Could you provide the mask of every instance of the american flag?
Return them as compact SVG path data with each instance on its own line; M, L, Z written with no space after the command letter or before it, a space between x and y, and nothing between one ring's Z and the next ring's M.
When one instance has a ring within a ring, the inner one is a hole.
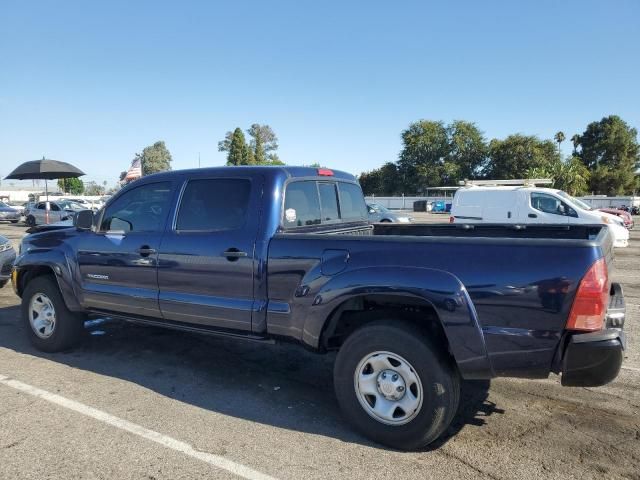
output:
M124 181L130 181L138 179L142 176L141 163L140 158L135 158L132 162L130 167L125 177Z

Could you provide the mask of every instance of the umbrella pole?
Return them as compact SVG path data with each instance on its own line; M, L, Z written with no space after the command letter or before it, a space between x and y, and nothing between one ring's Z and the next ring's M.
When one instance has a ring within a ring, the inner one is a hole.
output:
M45 179L45 192L46 196L45 211L45 223L49 225L49 215L50 205L48 195L48 186L47 179Z

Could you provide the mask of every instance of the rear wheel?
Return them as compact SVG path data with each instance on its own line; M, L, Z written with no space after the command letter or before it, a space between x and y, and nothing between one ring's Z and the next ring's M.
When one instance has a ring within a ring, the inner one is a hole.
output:
M22 318L26 328L29 339L34 346L40 350L47 352L56 352L70 348L79 342L84 328L84 316L70 311L65 304L55 279L49 275L38 277L29 282L25 288L22 297Z
M362 327L349 336L338 352L334 373L334 381L337 398L345 417L362 433L376 442L400 449L415 449L423 447L437 439L451 423L459 404L460 382L458 373L448 356L429 341L414 325L400 321L376 321Z

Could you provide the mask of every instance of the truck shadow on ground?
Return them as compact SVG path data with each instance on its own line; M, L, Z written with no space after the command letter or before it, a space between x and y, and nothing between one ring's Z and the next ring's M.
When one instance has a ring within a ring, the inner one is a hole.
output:
M332 374L334 355L317 355L294 345L267 345L185 333L109 320L87 322L87 333L82 344L72 351L54 354L41 353L32 347L19 320L19 306L0 308L0 347L57 362L79 369L131 382L170 398L198 407L230 416L283 428L331 437L376 448L384 448L355 433L341 416L333 390ZM439 449L467 425L483 426L487 416L504 411L488 400L489 381L464 382L458 414L445 434L426 450ZM7 376L14 372L1 371Z

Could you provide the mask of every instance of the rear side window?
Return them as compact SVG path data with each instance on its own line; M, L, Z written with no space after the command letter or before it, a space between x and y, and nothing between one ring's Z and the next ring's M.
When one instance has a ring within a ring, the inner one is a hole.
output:
M331 183L319 183L318 186L320 197L322 220L322 222L327 222L339 220L340 218L338 207L337 193L335 184Z
M178 213L176 224L176 231L208 231L235 230L243 227L247 217L251 188L251 182L247 179L205 179L189 181L184 191Z
M338 183L341 218L345 220L363 220L368 218L367 208L364 199L361 188L357 184L343 183Z
M321 223L321 213L317 187L315 181L291 182L287 187L285 196L284 215L284 224L285 228L290 228L294 227L316 225Z

